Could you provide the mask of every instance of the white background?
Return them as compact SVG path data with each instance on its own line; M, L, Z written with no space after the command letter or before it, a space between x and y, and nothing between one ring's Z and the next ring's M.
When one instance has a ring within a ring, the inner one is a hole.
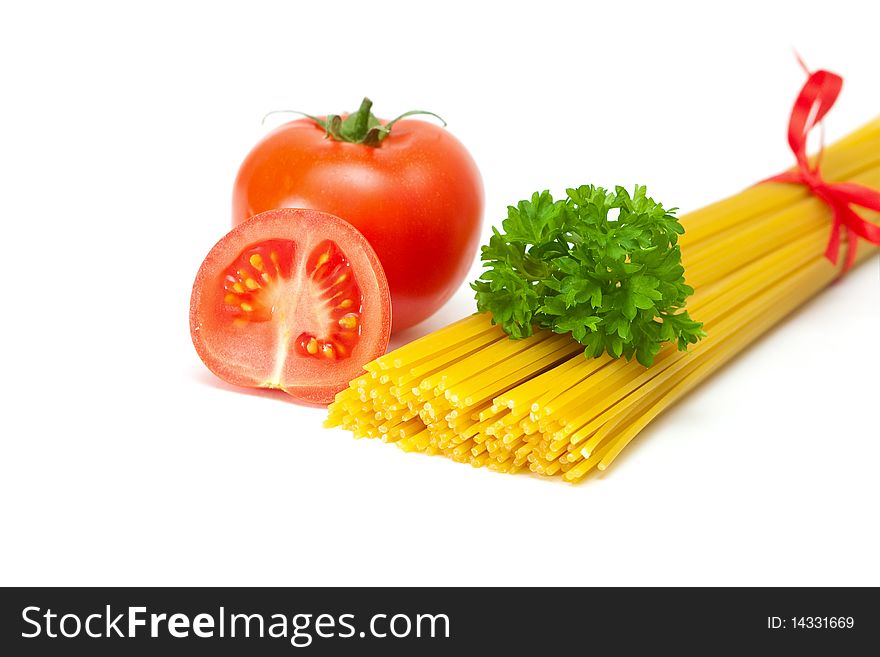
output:
M846 88L826 124L829 140L841 136L880 113L875 2L692 3L544 3L242 2L236 10L216 3L6 3L0 17L0 193L2 197L2 455L0 459L0 584L245 585L426 584L880 584L877 502L880 498L878 414L880 291L876 256L809 305L644 432L604 476L577 487L525 476L503 476L320 428L323 412L297 406L278 395L232 390L212 376L197 358L188 333L188 296L200 260L229 226L232 181L242 157L267 129L259 121L268 110L294 108L314 113L350 111L369 93L381 117L420 107L440 113L473 154L485 177L487 225L504 217L505 206L539 189L584 184L647 183L653 196L687 212L791 165L784 134L790 106L804 78L791 53L796 46L810 65L843 73ZM470 294L465 287L446 308L407 338L472 312Z

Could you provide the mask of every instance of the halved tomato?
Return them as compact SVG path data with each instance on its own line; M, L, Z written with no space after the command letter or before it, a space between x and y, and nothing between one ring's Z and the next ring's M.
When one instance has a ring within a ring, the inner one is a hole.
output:
M198 354L211 371L229 383L242 386L280 389L305 402L325 405L360 372L364 364L385 352L390 335L391 311L388 283L379 261L366 239L350 224L330 214L312 210L289 208L262 212L232 230L213 247L198 270L192 293L190 311L191 336Z

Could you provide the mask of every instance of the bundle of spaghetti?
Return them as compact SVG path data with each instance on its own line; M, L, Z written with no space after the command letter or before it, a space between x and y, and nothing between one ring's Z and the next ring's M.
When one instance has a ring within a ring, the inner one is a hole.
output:
M407 450L434 454L508 473L528 471L576 482L597 469L603 471L649 422L836 278L840 271L824 257L830 226L830 208L802 187L769 181L681 218L686 231L680 241L686 274L695 291L688 304L691 316L703 322L707 337L683 353L670 344L663 347L651 367L609 357L585 358L582 347L568 336L540 330L525 340L511 340L484 314L473 315L385 355L365 366L365 373L350 384L329 407L328 426L341 426L359 437L378 438ZM827 180L844 180L880 188L880 117L824 151L823 170ZM876 253L876 246L860 244L859 261Z

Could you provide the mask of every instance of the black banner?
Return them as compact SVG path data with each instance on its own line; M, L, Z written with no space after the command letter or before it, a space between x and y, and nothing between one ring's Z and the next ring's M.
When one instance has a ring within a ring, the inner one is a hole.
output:
M2 589L0 648L5 655L60 655L69 653L95 655L160 654L164 656L202 654L291 655L301 653L315 655L379 654L392 655L450 655L461 651L490 650L492 654L542 654L558 650L586 652L599 648L627 654L648 648L682 654L709 654L740 649L798 650L802 653L851 654L877 642L879 607L875 589L740 589L478 588L213 588L191 589L146 588Z

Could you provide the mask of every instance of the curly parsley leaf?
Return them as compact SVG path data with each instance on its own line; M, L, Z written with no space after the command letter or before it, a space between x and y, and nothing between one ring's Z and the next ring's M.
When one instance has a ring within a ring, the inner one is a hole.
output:
M585 347L586 355L634 358L649 367L664 342L676 342L682 351L705 335L701 323L692 320L683 306L694 290L685 283L677 237L685 232L674 213L647 196L646 187L636 186L632 196L621 186L612 191L589 185L567 190L567 198L555 201L547 190L509 207L501 231L494 229L488 245L482 246L481 257L487 269L472 285L479 310L491 312L494 321L515 340L531 335L535 327L570 334Z

